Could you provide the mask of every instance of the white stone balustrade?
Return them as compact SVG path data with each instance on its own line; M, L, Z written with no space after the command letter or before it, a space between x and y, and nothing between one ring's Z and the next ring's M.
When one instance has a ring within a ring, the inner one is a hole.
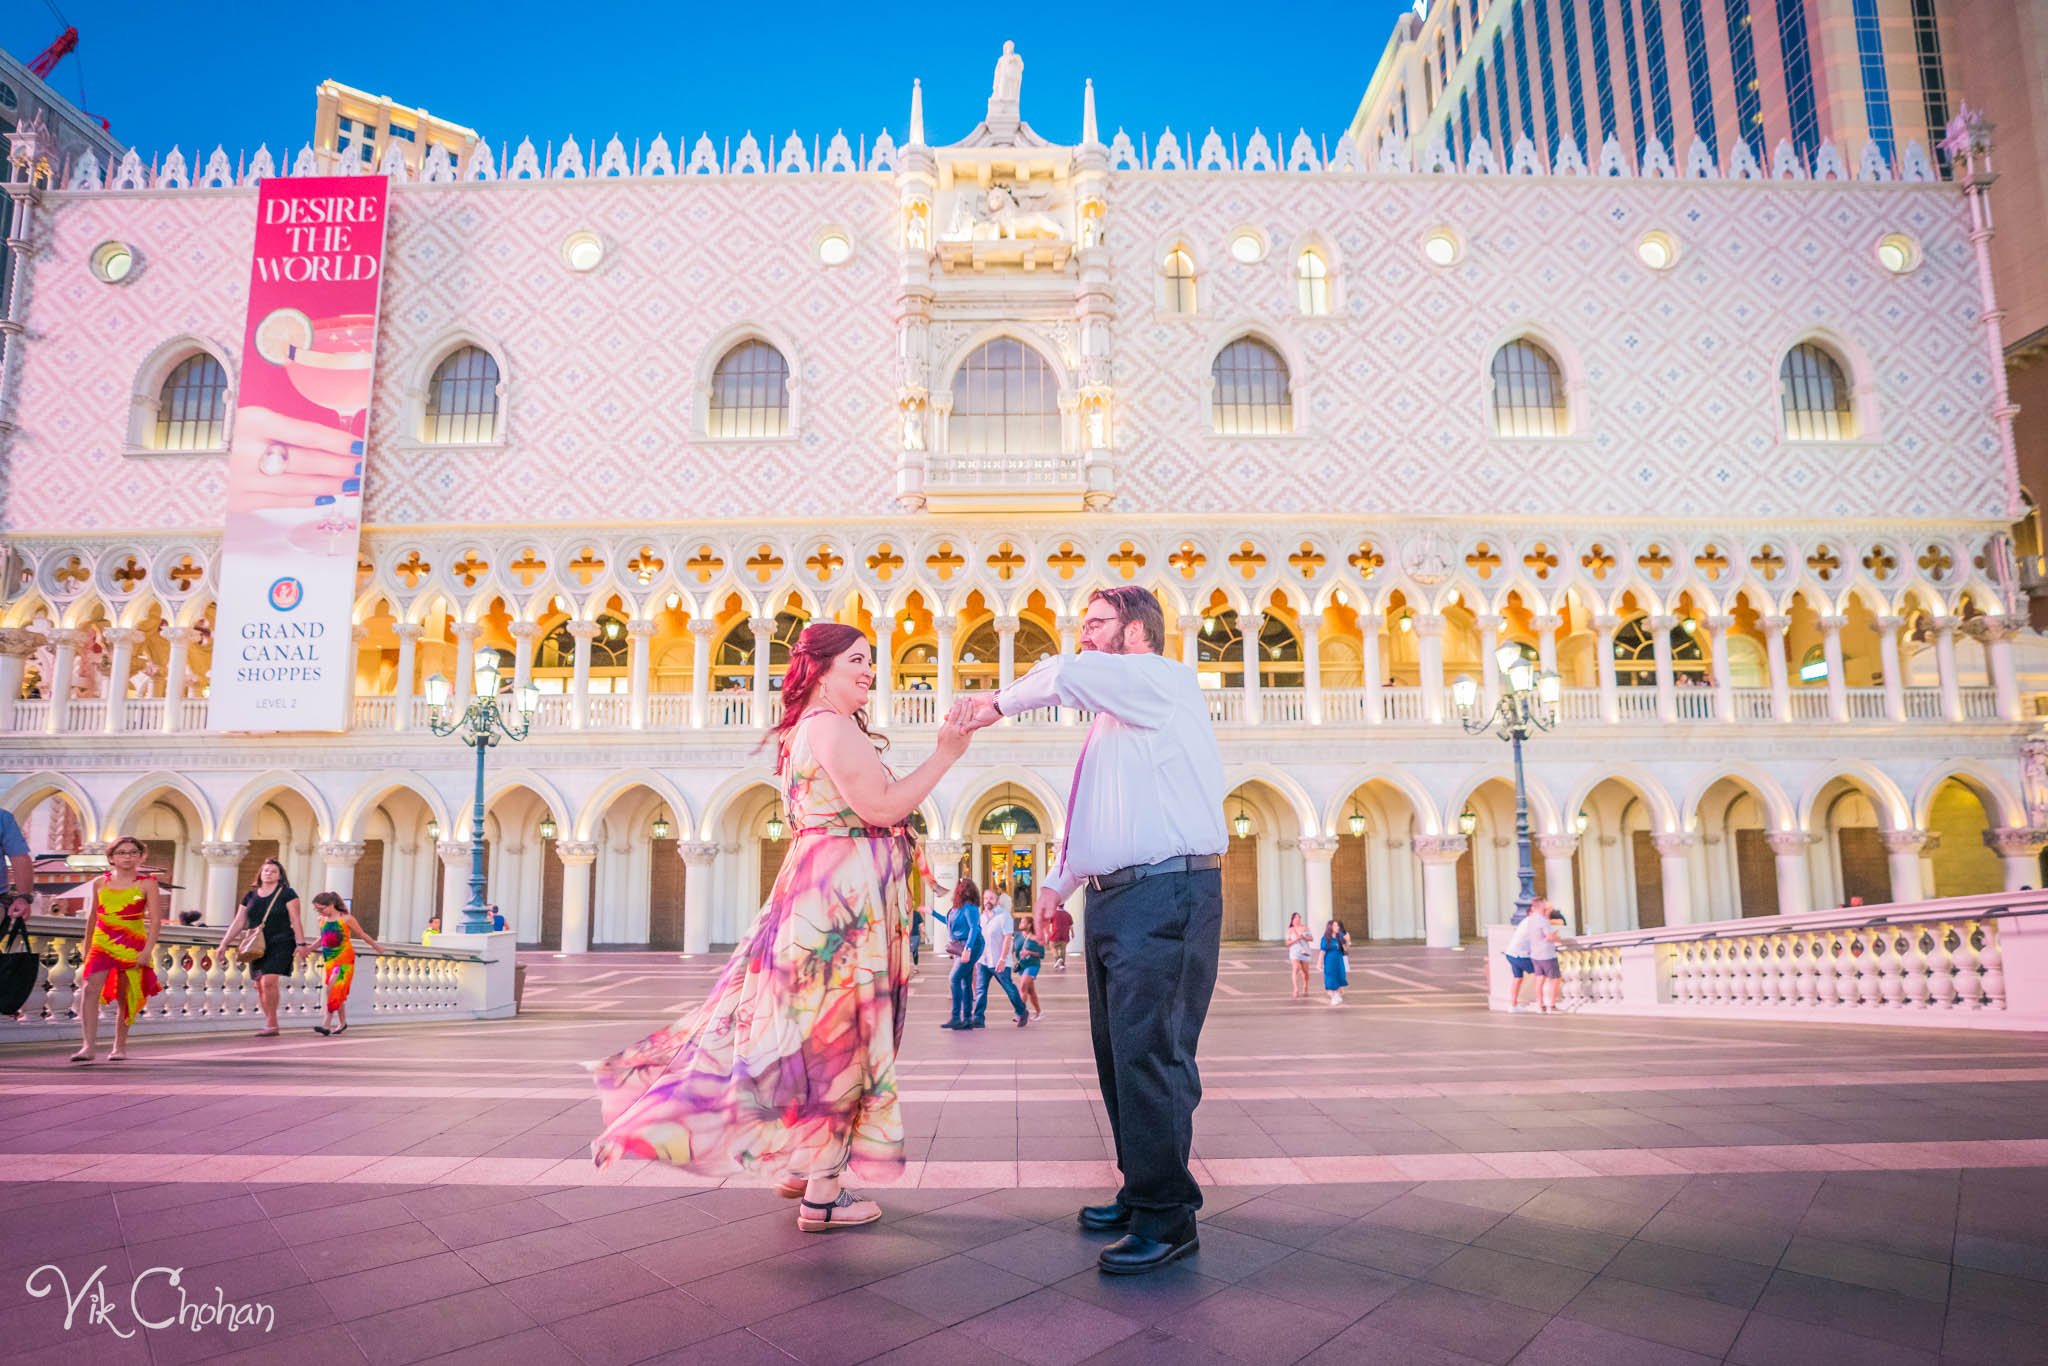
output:
M1582 1014L1654 1015L2035 1030L2048 1028L2048 892L2026 891L1733 920L1580 937L1566 941L1560 951L1563 1009ZM1490 1005L1503 1010L1509 988L1504 956L1509 928L1489 926Z
M442 935L433 946L394 946L395 952L379 955L358 947L357 977L350 999L350 1024L430 1023L505 1018L514 1014L514 946L511 932L474 936ZM248 966L219 951L220 927L163 926L154 956L162 992L148 1000L131 1029L139 1034L262 1028L262 1011ZM0 1043L75 1037L81 1009L79 970L83 961L84 918L36 916L29 921L31 947L44 963L40 979L18 1017L0 1017ZM302 957L280 991L280 1026L313 1025L324 1017L322 970L317 954Z

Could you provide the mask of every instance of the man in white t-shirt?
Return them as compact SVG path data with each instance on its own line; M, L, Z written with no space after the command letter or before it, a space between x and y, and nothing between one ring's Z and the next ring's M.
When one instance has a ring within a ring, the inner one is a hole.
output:
M1548 1013L1558 1010L1561 987L1558 954L1558 946L1563 930L1563 914L1554 910L1547 901L1539 901L1533 905L1525 924L1535 926L1530 935L1529 953L1536 979L1539 1012Z
M1525 979L1534 977L1536 972L1532 954L1532 936L1536 934L1536 927L1547 923L1548 902L1539 898L1520 921L1516 922L1505 952L1506 959L1513 976L1511 999L1511 1010L1517 1013L1527 1010L1520 1000ZM1536 993L1540 1001L1542 985L1538 981Z
M997 892L990 890L984 896L981 924L985 947L983 956L977 965L970 1028L984 1028L991 979L1001 986L1016 1012L1016 1024L1024 1027L1030 1019L1010 973L1014 944L1014 924L1011 914L1002 904Z

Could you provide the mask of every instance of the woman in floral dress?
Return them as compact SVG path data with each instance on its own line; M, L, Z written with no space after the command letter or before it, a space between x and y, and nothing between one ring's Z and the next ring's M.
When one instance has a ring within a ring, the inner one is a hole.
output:
M929 759L900 780L883 764L863 712L874 680L873 650L859 629L833 622L807 626L794 649L783 687L784 717L772 733L796 839L760 915L743 937L703 1007L596 1066L605 1125L592 1150L600 1166L620 1156L660 1159L708 1175L744 1170L775 1174L784 1195L801 1199L798 1228L816 1233L875 1221L880 1207L841 1188L848 1166L869 1177L889 1177L902 1170L904 1131L894 1072L911 976L909 934L927 877L906 820L969 745L961 715L948 715Z

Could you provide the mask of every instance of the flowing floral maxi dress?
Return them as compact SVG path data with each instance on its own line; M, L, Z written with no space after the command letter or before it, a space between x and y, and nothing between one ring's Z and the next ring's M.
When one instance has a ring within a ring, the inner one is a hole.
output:
M903 1169L904 1130L895 1075L896 1054L904 1030L911 972L910 925L927 879L909 829L868 830L845 804L811 750L807 715L790 736L785 791L795 840L763 908L699 1009L595 1066L605 1124L592 1150L600 1167L623 1155L665 1161L704 1175L832 1176L850 1166L864 1178L888 1180Z

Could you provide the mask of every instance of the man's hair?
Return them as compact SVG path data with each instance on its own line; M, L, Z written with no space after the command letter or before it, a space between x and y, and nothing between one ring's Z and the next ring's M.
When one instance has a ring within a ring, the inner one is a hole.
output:
M1149 589L1136 585L1120 585L1096 590L1090 596L1091 603L1099 599L1108 602L1116 613L1119 629L1133 622L1139 623L1148 646L1155 653L1163 653L1165 644L1164 613L1158 599Z

